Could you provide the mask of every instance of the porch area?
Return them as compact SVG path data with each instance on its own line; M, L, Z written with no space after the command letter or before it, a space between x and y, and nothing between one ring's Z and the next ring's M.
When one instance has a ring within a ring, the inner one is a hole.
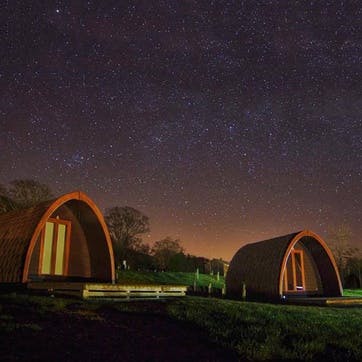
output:
M140 300L151 299L157 299L175 297L182 297L186 295L187 286L173 285L143 285L135 284L131 285L125 284L98 283L76 282L28 282L27 287L31 292L50 295L67 296L71 296L84 299L110 299L125 300L136 299Z

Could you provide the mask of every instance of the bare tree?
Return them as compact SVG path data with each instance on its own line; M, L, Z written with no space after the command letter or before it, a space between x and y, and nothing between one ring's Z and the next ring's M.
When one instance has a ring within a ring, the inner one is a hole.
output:
M0 185L0 214L8 212L13 210L17 207L16 206L12 200L8 197L6 188L2 185Z
M10 186L7 192L7 197L13 201L17 208L25 208L30 207L40 202L48 200L52 198L53 196L51 189L46 185L34 180L26 179L21 180L15 180L10 182Z
M149 223L149 218L136 209L128 206L123 207L115 207L107 209L105 213L105 219L109 229L113 244L117 263L121 263L125 259L127 259L128 251L133 250L144 252L148 252L148 246L144 244L140 236L150 230Z
M349 226L345 224L341 224L332 230L329 235L330 246L335 258L338 267L343 281L346 273L346 267L349 260L355 256L358 252L358 248L354 247L350 244L352 234L351 230Z
M163 239L155 242L152 250L152 254L153 254L157 264L160 269L165 270L167 269L169 265L172 258L176 255L185 252L183 248L180 244L180 240L176 239L172 239L171 237L167 237Z
M0 185L0 213L3 213L18 209L30 207L42 201L48 200L53 197L52 193L49 187L46 185L33 180L15 180L10 182L10 186L7 190L3 185Z

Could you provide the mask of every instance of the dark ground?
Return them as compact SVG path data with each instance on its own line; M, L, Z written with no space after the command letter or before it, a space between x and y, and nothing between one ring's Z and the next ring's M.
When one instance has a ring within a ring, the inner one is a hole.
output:
M11 316L15 319L8 325L19 327L4 328L7 319L0 330L0 361L14 360L27 361L31 360L54 361L222 361L234 361L238 360L237 356L231 352L219 347L208 339L206 334L193 326L173 320L161 312L164 305L155 303L152 311L144 313L119 311L111 306L104 306L97 310L84 309L81 304L70 304L64 311L43 313L26 308L22 305L2 305L1 316Z

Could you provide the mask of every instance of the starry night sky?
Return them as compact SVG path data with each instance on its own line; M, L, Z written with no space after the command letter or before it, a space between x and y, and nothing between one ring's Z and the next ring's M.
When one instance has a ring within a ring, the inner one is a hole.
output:
M359 1L241 1L18 1L1 1L0 22L0 183L5 184L14 179L31 178L50 185L56 195L79 189L87 193L101 208L130 205L150 216L152 234L144 236L147 243L169 235L181 239L188 253L229 259L242 244L309 228L324 237L339 224L348 224L353 232L353 242L361 247L362 113L362 5Z

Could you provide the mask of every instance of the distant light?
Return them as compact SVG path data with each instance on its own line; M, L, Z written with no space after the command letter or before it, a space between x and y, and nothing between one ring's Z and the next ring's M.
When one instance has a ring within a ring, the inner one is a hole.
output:
M60 13L60 9L56 9L56 13L60 14L58 13Z

